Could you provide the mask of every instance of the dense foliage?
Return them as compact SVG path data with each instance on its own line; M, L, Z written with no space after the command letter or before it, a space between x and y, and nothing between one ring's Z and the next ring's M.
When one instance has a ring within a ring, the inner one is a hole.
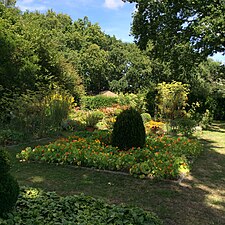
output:
M93 110L93 109L97 109L101 108L110 107L119 103L119 99L116 97L110 97L101 95L97 95L95 96L84 96L81 100L81 104L82 108Z
M0 216L4 215L3 214L8 212L12 210L15 205L18 198L19 192L19 186L17 182L10 174L6 173L7 174L0 175Z
M17 181L11 176L9 172L10 166L8 155L6 153L4 149L0 149L0 216L3 216L3 214L9 212L14 206L17 200L19 193L19 187Z
M225 7L224 0L214 1L184 0L160 1L150 0L146 1L140 0L123 0L126 2L136 3L136 10L133 16L132 31L138 46L148 55L150 59L164 67L164 73L159 73L153 68L154 73L157 77L154 83L178 81L189 84L191 88L189 101L190 105L194 102L199 102L201 106L198 110L201 115L207 109L215 113L215 119L224 119L223 113L224 109L220 103L224 98L224 64L216 63L211 60L207 60L207 57L219 52L224 53L225 48L224 43L224 29L225 19L224 15ZM209 79L214 81L209 82Z
M104 33L98 24L92 24L87 17L73 21L68 15L56 13L50 10L43 14L38 12L23 12L12 6L16 1L2 1L10 4L6 7L0 3L0 96L0 108L1 126L5 128L0 138L6 136L16 136L16 140L28 136L19 133L15 126L11 129L11 124L17 124L17 127L22 127L20 119L30 125L30 119L34 120L38 113L46 114L46 109L42 110L41 106L45 100L45 96L50 95L56 90L60 90L60 94L66 92L73 97L78 105L84 103L90 108L94 108L97 101L93 102L91 98L84 99L85 92L89 94L97 94L102 91L109 89L115 92L134 93L153 91L148 97L148 111L153 116L154 99L155 95L153 87L163 81L169 83L173 81L180 81L190 85L189 106L194 102L200 103L199 114L204 114L207 108L214 114L216 119L224 119L224 108L220 102L224 100L224 65L210 61L204 61L203 58L196 57L197 51L193 51L190 44L170 40L174 35L157 35L157 43L152 37L146 36L148 40L145 50L140 50L134 43L125 43ZM34 136L40 136L48 131L36 127L41 123L32 121L30 127L24 126L29 134L31 128L35 130ZM145 5L144 1L138 1L139 7L134 17L137 18L142 9L154 10L154 8L141 7ZM158 8L167 9L168 2L156 3ZM27 99L32 101L33 96L37 104L31 109ZM212 52L221 50L223 46L214 45ZM98 104L106 106L108 101L101 98ZM148 27L142 31L151 32L151 26L147 23L142 23ZM179 10L183 4L175 4L171 9L174 14L173 7ZM212 3L208 5L211 11L216 3ZM163 19L170 17L157 17L164 24ZM150 1L145 2L151 6L156 4ZM221 34L214 41L219 43ZM206 22L212 17L205 16ZM222 18L219 10L217 17ZM175 44L166 46L166 42ZM192 29L195 24L190 22ZM55 127L48 129L54 131ZM165 43L159 43L162 39ZM219 5L219 9L224 6ZM141 103L142 99L137 100ZM29 111L33 112L28 115Z
M112 146L118 147L118 148L122 150L126 150L131 148L134 147L138 147L142 148L145 144L146 135L145 133L145 129L142 118L139 112L132 108L125 110L118 115L116 119L116 121L113 127L112 136Z
M0 168L1 174L4 174L9 172L10 168L10 162L9 157L6 151L4 151L1 147L0 150Z
M137 10L134 12L132 32L140 48L145 50L150 41L154 45L152 53L154 57L159 58L165 62L170 62L170 66L175 75L180 77L184 73L190 74L188 70L202 60L216 52L224 52L225 48L224 41L224 25L225 18L224 14L225 8L224 0L212 1L186 0L159 1L151 0L126 0L129 2L135 2Z
M188 173L195 158L199 155L202 150L201 145L196 141L185 138L158 137L149 136L146 141L146 145L142 148L134 148L124 151L110 145L110 140L105 132L95 132L91 136L89 134L78 133L79 136L73 136L66 138L60 139L54 142L44 146L37 146L34 148L28 147L20 152L17 156L21 161L34 161L69 165L91 167L98 169L120 171L126 172L141 178L146 177L150 177L159 179L166 178L175 178L179 177L181 173Z
M162 223L158 217L152 213L148 212L136 207L130 207L122 205L110 205L102 201L89 196L82 195L78 195L63 197L58 196L55 192L44 192L40 190L31 188L22 188L15 210L11 213L6 215L5 219L0 219L0 224L4 225L15 224L19 225L28 224L46 224L50 225L61 224L81 224L86 225L90 224L95 225L103 225L107 224L111 225L115 224L132 225L145 225L143 224L161 225Z

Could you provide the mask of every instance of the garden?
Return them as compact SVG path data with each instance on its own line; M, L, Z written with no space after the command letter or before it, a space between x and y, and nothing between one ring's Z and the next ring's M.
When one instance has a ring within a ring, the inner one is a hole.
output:
M28 163L49 164L55 166L68 166L76 168L89 168L94 171L101 171L109 173L117 173L124 176L131 176L140 179L149 179L154 181L167 180L180 180L189 175L195 161L203 150L203 146L194 135L194 127L187 126L173 127L166 117L172 114L180 115L179 109L172 112L168 110L168 106L164 102L163 113L167 109L164 120L154 120L146 110L146 102L143 95L121 95L117 97L92 96L84 98L80 107L70 107L71 98L54 94L55 103L47 107L54 107L50 111L62 116L60 126L61 133L64 137L59 137L46 144L26 147L15 155L20 164ZM22 187L18 193L18 186L12 185L11 194L16 193L17 198L13 198L6 209L2 206L3 224L24 224L33 223L35 218L39 218L40 223L55 224L87 223L88 220L92 224L162 224L159 218L153 213L145 211L140 208L121 205L111 205L103 201L84 195L77 195L61 197L53 192L44 192L40 189ZM15 208L12 212L7 213L15 203L15 199L17 199ZM8 163L7 157L3 157L3 163ZM186 98L180 104L185 105ZM170 109L174 106L169 101ZM65 107L69 111L65 114ZM23 214L26 207L27 214ZM177 84L173 82L172 87ZM177 85L182 88L182 84ZM92 127L92 130L86 129Z
M225 224L225 198L225 147L224 143L225 123L225 89L224 64L208 57L217 52L224 52L223 28L225 23L223 18L224 6L217 1L187 1L181 4L174 1L123 1L136 3L137 9L133 16L132 32L136 43L127 43L105 33L98 24L94 24L86 17L75 21L68 15L49 10L44 13L27 11L23 12L15 6L16 0L0 1L0 175L0 224L7 225L53 224L140 225L182 224L189 225L197 224L204 225Z
M62 138L44 146L37 146L34 148L28 147L20 152L17 156L20 161L31 161L51 163L66 165L70 165L87 167L105 170L119 171L129 173L133 176L143 178L147 177L165 179L174 178L178 178L181 173L188 173L195 159L202 152L202 145L195 140L193 140L183 137L161 137L147 136L146 145L142 148L132 148L126 151L123 151L106 143L100 139L109 133L99 132L95 131L89 138L80 137L85 135L81 132L77 134L80 136L70 136L66 138Z
M148 105L144 95L121 95L117 97L92 96L84 97L79 107L73 104L71 97L54 94L47 106L47 112L51 112L48 117L41 118L43 113L38 112L33 119L31 115L25 115L31 122L38 117L40 121L53 121L52 133L48 133L50 140L40 139L47 131L35 133L39 139L34 140L34 144L23 144L18 148L16 143L25 139L16 140L5 138L3 144L12 144L13 152L7 147L15 166L13 174L19 174L20 187L11 175L8 157L3 151L1 163L6 168L1 179L7 180L0 195L8 205L1 205L2 217L1 224L27 224L31 223L40 224L81 224L161 224L166 221L161 210L149 207L148 202L144 203L144 196L141 204L133 205L134 200L125 201L115 204L108 202L109 196L113 199L118 195L109 193L102 199L101 187L97 193L90 193L87 189L99 178L99 174L92 175L96 173L106 173L100 179L99 184L106 182L107 188L115 189L114 185L120 186L116 176L126 181L126 186L134 187L135 183L149 182L148 187L143 193L148 196L148 188L152 189L159 182L176 182L180 184L193 173L192 169L196 167L196 163L204 152L203 144L199 139L204 131L195 129L200 125L203 129L211 126L211 119L207 113L197 121L196 111L192 108L188 111L183 108L186 104L188 91L185 85L174 82L170 84L159 84L157 107L158 112L152 117L147 110ZM75 184L68 175L64 184L65 174L64 169L86 171L79 179L78 183L87 194L81 194L79 186L74 193ZM167 191L159 184L161 191L154 194L159 198L172 197L180 193L171 189L171 187L178 189L170 184ZM53 179L50 183L61 182L62 186L58 183L60 191L54 184L50 189L45 181L50 179L48 174L49 166L52 170L51 175ZM164 97L163 89L161 85L166 89L170 89L170 96ZM135 192L136 199L140 194L137 185ZM24 167L25 174L17 173ZM178 102L170 101L171 98L180 100ZM10 186L7 196L5 190ZM24 117L21 117L21 123L24 123ZM62 175L56 175L56 167L58 172ZM129 190L127 196L133 195ZM29 181L24 180L27 175ZM33 173L40 174L35 177ZM183 89L179 93L177 89ZM46 177L42 176L47 172Z

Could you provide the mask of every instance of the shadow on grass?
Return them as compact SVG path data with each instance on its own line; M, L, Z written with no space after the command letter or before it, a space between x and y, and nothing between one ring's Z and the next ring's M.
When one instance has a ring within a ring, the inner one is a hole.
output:
M225 122L215 121L216 122L212 122L214 123L208 127L207 130L209 131L216 132L225 133Z
M113 173L107 173L100 171L64 166L59 166L37 163L19 163L15 157L16 153L20 152L26 145L9 148L9 152L11 153L13 162L12 173L18 180L21 186L24 185L41 188L47 191L55 191L61 195L69 195L82 193L106 200L111 203L124 203L129 205L138 206L156 213L162 219L166 225L198 225L225 224L225 148L223 155L216 151L218 147L217 142L202 139L206 149L201 156L195 163L191 175L179 183L175 181L154 181L146 179L142 180L131 177ZM37 144L45 144L44 142Z

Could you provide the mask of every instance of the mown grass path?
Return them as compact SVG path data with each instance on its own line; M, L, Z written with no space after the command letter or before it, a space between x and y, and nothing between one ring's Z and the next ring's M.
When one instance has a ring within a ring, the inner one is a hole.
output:
M104 199L109 202L116 203L124 203L129 205L138 206L156 213L163 220L165 225L211 225L216 224L221 225L225 225L225 123L216 123L212 126L210 131L204 131L201 138L205 146L204 151L200 158L194 163L194 167L191 174L180 183L176 181L152 181L147 179L143 180L124 175L71 167L34 163L20 163L15 157L16 153L20 152L24 147L39 145L47 143L46 141L11 147L7 147L11 154L13 163L12 173L18 180L21 185L28 185L34 187L38 187L48 191L55 191L61 195L68 195L82 193Z

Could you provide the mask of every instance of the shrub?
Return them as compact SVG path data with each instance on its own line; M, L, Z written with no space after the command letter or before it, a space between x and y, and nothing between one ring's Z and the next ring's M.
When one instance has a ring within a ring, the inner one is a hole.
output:
M18 197L19 191L19 187L17 181L9 174L10 164L8 156L6 152L2 149L0 149L0 195L0 215L1 217L4 213L8 212L12 209L16 202Z
M51 129L56 130L60 128L61 126L62 121L66 119L68 116L70 108L74 100L73 97L64 91L54 91L47 96L44 100L45 102L45 112L49 126Z
M156 108L156 99L157 93L158 93L156 88L153 85L148 92L145 97L147 112L148 112L153 116L155 116Z
M157 98L158 102L158 107L161 118L164 118L169 121L173 121L174 120L182 117L187 112L183 109L186 107L188 98L187 97L187 96L189 92L188 86L187 84L183 84L180 82L176 82L168 83L162 82L164 83L159 83L157 88L158 92Z
M0 177L2 173L3 174L4 174L9 172L10 168L10 163L9 158L7 152L2 149L0 149Z
M9 129L6 129L0 130L0 145L6 145L13 144L23 141L25 139L25 135L22 132L18 131L8 128Z
M211 112L207 109L206 108L206 112L203 114L202 119L200 122L200 125L203 126L201 127L205 129L212 123L213 117L212 113L209 113Z
M81 99L81 107L83 108L90 109L90 110L113 106L113 105L118 103L118 98L116 97L110 97L98 95L96 96L86 96Z
M9 212L12 209L16 202L18 198L19 192L19 187L17 181L8 173L4 173L6 174L0 175L0 216L1 216L5 213Z
M104 115L104 113L100 111L94 111L89 113L88 113L85 120L86 126L93 127L95 127L99 121L103 119Z
M141 116L144 123L150 122L151 120L151 115L148 113L142 113Z
M69 119L62 122L62 129L68 131L81 131L85 130L85 125L81 122L77 120L73 120Z
M142 113L146 111L146 106L145 95L141 93L135 94L131 93L133 94L120 94L118 98L119 98L119 104L122 105L126 105L135 109L139 112Z
M195 126L197 125L195 120L192 119L187 117L182 117L184 118L177 119L172 122L174 123L170 123L173 125L172 130L172 131L176 133L180 133L186 136L189 136L193 134Z
M139 112L132 108L125 110L120 114L118 116L114 125L112 135L112 145L115 146L119 147L121 149L128 149L134 147L143 147L145 144L146 135L145 134L145 129L142 118Z
M26 135L26 137L40 137L45 135L53 131L57 131L57 130L61 129L61 125L62 121L66 119L68 116L71 104L73 103L73 97L63 90L52 90L54 91L44 93L38 92L30 92L26 94L20 96L16 98L14 102L14 106L11 113L11 125L12 129L22 133Z

